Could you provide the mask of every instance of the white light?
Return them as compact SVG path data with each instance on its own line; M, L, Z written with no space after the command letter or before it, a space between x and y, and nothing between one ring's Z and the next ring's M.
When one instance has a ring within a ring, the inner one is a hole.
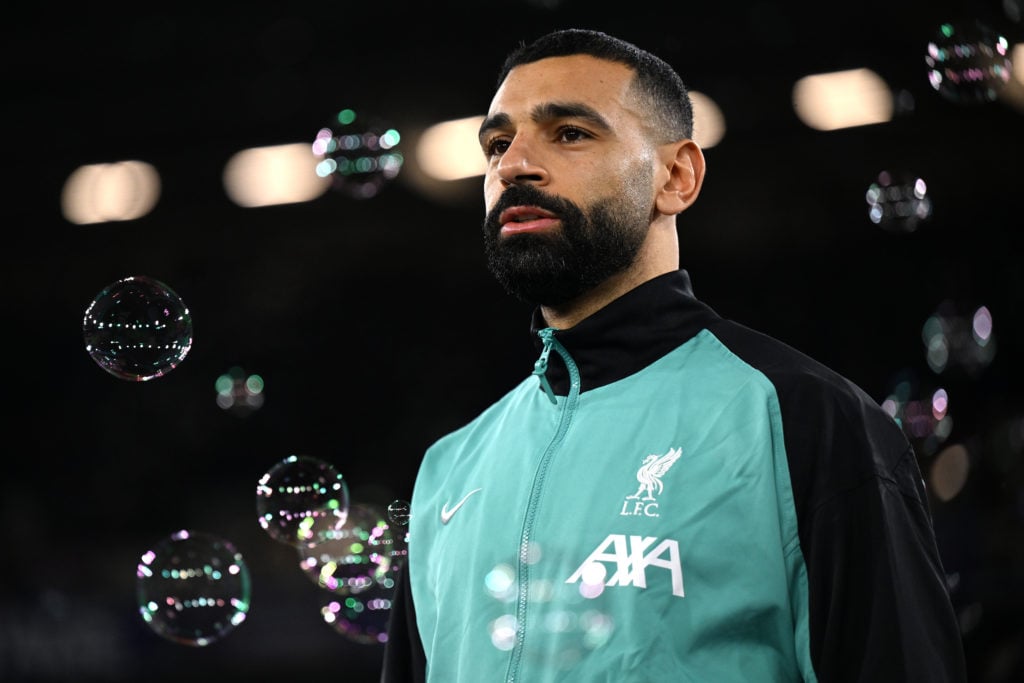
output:
M891 90L882 78L869 69L861 68L806 76L797 81L793 89L793 104L797 115L808 127L825 131L886 122L891 120L893 112L893 98Z
M485 116L474 116L435 124L423 132L416 147L416 160L421 170L433 179L451 181L485 174L487 166L485 157L479 146L478 131Z
M155 205L160 195L160 180L158 172L152 165L139 161L122 161L114 163L96 164L81 166L70 175L64 185L61 201L63 215L69 222L81 225L115 221L123 221L136 219L149 213Z
M223 174L223 183L228 197L236 204L243 207L254 207L295 203L310 201L324 194L330 187L331 179L317 176L316 167L320 160L313 153L308 142L246 149L235 154L226 164Z
M698 91L691 90L690 94L693 110L693 138L702 149L708 149L719 143L724 136L726 129L725 118L720 108L710 97Z

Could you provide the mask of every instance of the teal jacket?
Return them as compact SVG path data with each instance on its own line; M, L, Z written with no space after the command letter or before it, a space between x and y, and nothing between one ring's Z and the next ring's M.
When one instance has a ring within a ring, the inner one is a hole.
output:
M430 446L418 472L411 501L408 558L392 617L383 681L591 683L806 681L965 681L963 654L915 454L899 425L856 385L781 342L722 318L694 298L684 270L649 281L566 332L545 328L538 314L533 318L540 354L533 373L468 424Z

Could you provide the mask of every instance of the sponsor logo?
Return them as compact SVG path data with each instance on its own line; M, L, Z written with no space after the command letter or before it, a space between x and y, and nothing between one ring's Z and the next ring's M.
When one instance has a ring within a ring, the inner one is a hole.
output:
M447 500L443 506L440 514L442 523L447 524L453 516L466 502L473 495L483 489L477 488L468 493L452 507L449 510Z
M671 539L658 540L658 538L633 535L609 534L564 583L593 582L596 576L606 586L633 586L643 589L648 587L647 569L651 568L668 571L671 580L672 594L684 598L683 572L680 561L678 541Z
M663 455L652 454L645 457L643 463L637 471L636 476L639 486L634 494L625 496L619 516L636 516L659 517L658 506L656 496L661 494L664 488L662 478L676 461L680 458L682 451L681 447L671 449Z

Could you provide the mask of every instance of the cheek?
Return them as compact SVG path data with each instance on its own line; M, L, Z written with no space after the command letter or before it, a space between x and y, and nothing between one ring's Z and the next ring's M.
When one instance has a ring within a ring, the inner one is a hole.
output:
M502 193L502 186L498 178L487 175L484 180L483 189L485 208L489 211L498 201Z

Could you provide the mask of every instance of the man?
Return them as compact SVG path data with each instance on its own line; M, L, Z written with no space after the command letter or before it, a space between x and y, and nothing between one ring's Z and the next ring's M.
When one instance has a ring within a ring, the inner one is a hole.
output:
M871 398L845 378L780 342L728 320L694 298L687 273L680 269L675 218L697 200L705 173L704 157L692 139L692 113L685 85L668 64L634 46L599 32L566 29L511 52L479 135L486 158L484 235L489 267L509 293L537 305L532 323L539 356L532 374L467 425L435 442L423 459L411 499L408 560L392 613L382 681L573 683L595 682L964 681L964 657L914 452L900 428Z

